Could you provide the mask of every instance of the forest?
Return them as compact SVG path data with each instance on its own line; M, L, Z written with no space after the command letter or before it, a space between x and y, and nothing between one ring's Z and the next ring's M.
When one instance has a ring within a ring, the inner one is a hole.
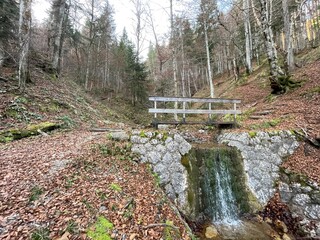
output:
M2 0L1 5L0 63L5 66L12 65L19 69L19 87L23 91L32 78L28 70L32 63L55 75L59 80L62 75L72 79L90 92L102 91L109 97L120 95L134 103L145 101L147 95L172 96L191 96L204 86L210 86L210 97L214 96L214 78L225 73L233 76L236 82L240 76L249 75L266 59L268 60L270 85L273 93L283 93L298 83L290 80L290 73L299 65L294 56L301 51L317 46L319 42L319 4L318 0L284 1L251 0L235 1L214 1L204 0L184 1L179 3L179 12L175 7L175 2L171 0L168 18L171 27L165 36L158 35L151 7L142 0L130 0L135 19L133 21L135 31L129 38L125 28L120 38L115 36L114 9L108 1L92 0L83 1L67 0L53 0L48 19L43 24L33 24L32 18L31 0L20 1L10 0ZM150 42L147 57L142 56L142 37L147 27L152 32L154 41Z
M127 23L124 29L118 30L116 2L109 0L51 0L45 21L37 22L35 5L41 0L0 0L0 239L63 240L73 239L158 240L219 240L228 239L247 240L251 239L266 240L318 239L320 235L320 45L320 0L164 0L155 8L151 0L122 0L122 5L131 11L131 16L121 16ZM181 99L188 111L199 110L197 115L191 112L190 122L177 113L176 99ZM152 106L157 110L171 110L164 113L149 114ZM166 98L162 104L151 103L152 99ZM159 31L161 23L168 26L167 32ZM229 110L219 110L226 105ZM173 112L178 119L171 119ZM159 21L159 9L163 14Z

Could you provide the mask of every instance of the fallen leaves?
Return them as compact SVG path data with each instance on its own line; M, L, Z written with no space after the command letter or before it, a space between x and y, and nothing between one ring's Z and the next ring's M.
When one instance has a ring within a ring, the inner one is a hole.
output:
M179 229L183 239L188 239L185 228L171 209L162 191L155 187L154 180L148 169L143 165L139 165L125 158L126 155L116 156L102 154L96 144L101 143L107 144L108 141L103 133L91 133L83 131L75 131L67 133L59 133L53 136L46 137L40 136L30 139L26 139L0 146L0 168L0 187L0 239L27 239L36 231L40 229L48 229L50 239L64 240L69 239L86 239L85 235L89 227L96 222L98 216L105 216L114 226L111 234L116 239L161 239L164 231L162 224L169 220ZM150 229L143 228L151 224L160 224ZM123 143L118 142L117 147L121 149Z

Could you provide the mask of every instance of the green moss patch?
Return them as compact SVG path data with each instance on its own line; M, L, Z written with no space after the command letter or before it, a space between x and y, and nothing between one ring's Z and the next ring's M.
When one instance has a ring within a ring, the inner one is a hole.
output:
M113 225L110 221L105 218L101 216L99 218L98 216L97 222L92 226L90 228L87 232L87 236L94 240L111 240L110 231L112 230L113 226Z
M38 135L42 132L48 132L56 129L60 127L61 126L57 123L49 122L41 122L43 123L27 125L27 128L19 129L13 129L5 130L0 132L0 142L4 143L32 136Z

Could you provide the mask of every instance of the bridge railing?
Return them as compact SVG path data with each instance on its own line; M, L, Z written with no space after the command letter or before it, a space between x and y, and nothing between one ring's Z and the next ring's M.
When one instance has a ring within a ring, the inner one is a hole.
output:
M149 112L154 114L153 124L156 128L159 124L170 123L175 124L182 123L186 123L186 114L208 114L208 122L206 123L213 124L212 115L225 115L229 114L234 116L232 123L228 122L228 124L236 124L236 118L237 114L241 114L241 111L237 109L237 104L241 104L241 100L235 99L208 98L197 98L175 97L167 97L150 96L149 101L154 101L153 108L149 108ZM182 121L178 122L160 122L158 119L158 114L182 114ZM178 108L169 108L161 106L160 107L161 103L166 103L169 102L174 102L178 103ZM193 103L201 103L201 109L194 108L187 108ZM203 104L207 104L207 108L203 108ZM226 106L230 106L227 108Z

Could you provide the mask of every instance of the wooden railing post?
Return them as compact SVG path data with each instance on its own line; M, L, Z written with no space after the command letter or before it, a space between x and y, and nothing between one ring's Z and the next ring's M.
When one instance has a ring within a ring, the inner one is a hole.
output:
M234 117L234 122L236 122L236 116L237 114L235 112ZM234 106L233 110L236 111L236 103L233 104Z
M154 100L154 109L157 109L157 102L158 101ZM154 113L154 118L157 119L157 113Z
M209 123L210 123L212 119L212 115L211 112L208 116L208 119ZM212 109L212 106L210 102L209 104L209 111L213 110Z
M187 102L183 101L183 112L184 110L183 117L183 121L182 119L183 123L186 123L186 116L185 112L186 108L186 103Z

